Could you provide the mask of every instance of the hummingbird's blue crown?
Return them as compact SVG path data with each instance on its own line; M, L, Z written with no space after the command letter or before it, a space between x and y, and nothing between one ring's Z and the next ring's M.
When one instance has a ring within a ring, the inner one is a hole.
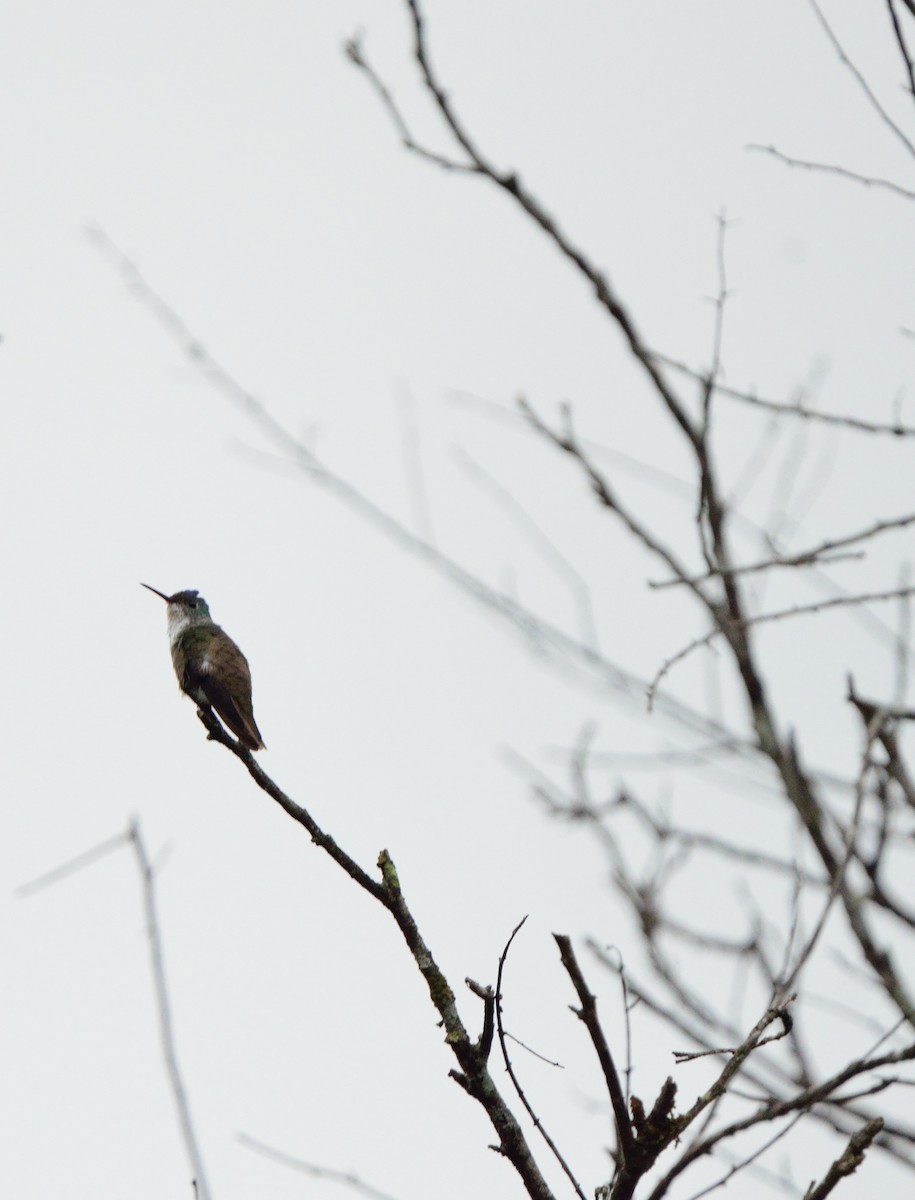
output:
M190 589L176 593L168 598L168 604L177 604L195 611L205 616L209 616L209 608L206 602L199 594L197 590Z

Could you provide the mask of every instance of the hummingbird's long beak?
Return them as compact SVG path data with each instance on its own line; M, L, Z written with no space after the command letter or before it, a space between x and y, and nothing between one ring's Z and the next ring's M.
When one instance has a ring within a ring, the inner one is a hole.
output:
M157 589L146 584L141 582L141 585L157 595L167 602L169 601L169 597Z

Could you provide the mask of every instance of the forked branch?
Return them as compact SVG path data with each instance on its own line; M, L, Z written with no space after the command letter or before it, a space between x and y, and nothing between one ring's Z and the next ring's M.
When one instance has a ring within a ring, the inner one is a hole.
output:
M539 1170L518 1122L502 1097L490 1073L481 1043L471 1039L458 1013L455 995L424 940L404 897L395 865L387 851L383 850L377 859L381 880L377 882L321 828L308 811L289 796L266 774L249 751L229 735L212 713L198 709L198 716L208 731L209 739L220 743L240 760L256 784L289 815L310 834L312 841L327 853L355 882L388 910L396 923L423 978L445 1031L445 1038L459 1065L449 1073L484 1109L498 1137L497 1151L511 1162L532 1200L554 1200L552 1192Z

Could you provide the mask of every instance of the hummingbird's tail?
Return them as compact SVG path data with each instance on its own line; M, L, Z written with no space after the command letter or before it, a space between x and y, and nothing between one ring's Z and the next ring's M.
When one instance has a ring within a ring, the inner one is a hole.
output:
M266 748L257 726L252 712L244 712L237 704L227 689L219 685L211 676L207 676L205 690L208 700L223 722L246 748L252 751L257 751Z

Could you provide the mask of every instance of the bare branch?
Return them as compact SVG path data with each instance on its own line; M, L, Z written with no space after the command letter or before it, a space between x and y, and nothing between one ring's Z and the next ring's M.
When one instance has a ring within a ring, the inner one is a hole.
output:
M259 765L250 751L228 733L212 713L198 708L197 716L208 731L208 740L218 742L229 750L241 761L256 784L290 816L308 832L313 842L326 852L356 883L381 903L388 907L385 886L371 878L317 823L308 811L280 789Z
M896 637L894 697L895 702L899 707L903 704L908 691L912 645L911 641L912 625L912 606L910 597L902 596L898 608L898 627ZM899 587L906 587L912 580L911 564L907 562L902 565L899 574Z
M889 774L898 784L906 801L910 807L915 808L915 785L903 760L898 743L894 726L895 722L902 720L915 720L915 713L911 710L880 706L864 699L856 693L853 679L849 675L847 698L857 709L867 730L873 728L887 755L886 766Z
M212 714L198 709L198 717L208 730L210 740L219 742L241 761L256 784L311 835L312 841L322 849L359 885L391 913L427 986L432 1003L438 1012L446 1033L446 1040L461 1068L449 1073L483 1108L499 1137L498 1150L512 1163L532 1200L555 1200L537 1166L521 1129L496 1087L478 1043L472 1042L459 1015L454 993L424 940L403 895L395 864L385 849L377 859L382 882L376 882L319 827L308 811L291 799L262 769L249 751L228 734Z
M568 1163L547 1131L541 1120L527 1099L514 1070L506 1045L506 1037L502 1017L502 984L504 969L508 954L515 937L527 920L527 915L515 926L499 958L497 978L495 1004L496 1023L501 1051L507 1072L522 1104L573 1187L580 1200L585 1200L584 1194Z
M711 400L716 388L721 369L721 358L723 342L723 330L725 306L728 295L727 284L725 250L725 241L727 226L726 215L723 210L718 217L718 232L716 248L716 259L718 274L718 291L714 300L715 314L711 364L702 390L702 418L701 435L702 439L707 438L709 433Z
M404 118L387 87L362 53L361 42L356 36L345 42L344 49L347 58L365 74L395 126L405 148L420 157L448 171L475 173L479 170L472 162L462 162L454 160L430 150L415 141Z
M905 66L909 84L910 95L915 99L915 72L911 55L908 49L902 29L895 10L893 0L887 0L887 6L894 32L895 39Z
M487 471L465 450L457 448L454 455L455 460L468 476L487 491L540 552L544 559L550 562L572 591L578 608L581 643L598 650L598 635L588 583L584 577L558 548L510 491Z
M194 1193L201 1200L211 1200L202 1157L193 1124L186 1090L178 1060L166 978L161 936L157 915L155 891L155 873L147 853L138 821L133 819L126 830L16 890L20 896L28 896L90 866L109 853L126 845L131 846L142 886L142 898L163 1056L186 1152L190 1163Z
M396 1200L390 1194L382 1191L366 1183L355 1173L316 1165L272 1147L244 1133L239 1133L237 1137L238 1142L253 1151L280 1164L305 1174L312 1178L338 1183L372 1200Z
M885 110L862 74L845 51L824 15L816 0L809 0L817 18L843 65L849 69L871 106L886 126L904 146L911 155L915 158L915 146L903 131Z
M879 177L865 175L839 165L802 159L785 154L774 146L749 143L746 149L767 154L788 166L839 177L865 186L889 191L908 200L915 199L915 192L891 180Z
M402 438L404 465L413 523L421 539L433 547L436 543L422 452L420 427L416 417L415 401L408 387L404 384L401 389Z
M828 894L819 918L805 945L799 952L791 969L780 982L780 987L785 990L793 986L821 937L827 919L837 897L844 888L849 865L856 852L856 842L864 803L866 779L872 768L871 751L883 720L882 714L875 712L865 729L865 739L861 757L861 764L855 788L855 804L853 814L844 836L845 853L832 877Z
M849 428L863 433L882 434L898 437L915 437L915 427L904 425L898 422L885 423L871 421L854 416L830 413L814 409L799 402L789 403L765 398L750 390L740 390L719 382L716 386L716 392L721 395L778 415ZM704 383L705 375L684 363L658 351L651 351L657 361L700 384Z
M477 1043L478 1051L484 1060L488 1060L491 1048L494 1032L494 1019L496 999L495 993L491 986L482 986L467 976L465 983L472 992L484 1002L484 1022L480 1037Z
M815 564L823 555L834 550L868 541L884 532L901 530L915 524L915 512L899 517L876 521L871 525L853 533L826 540L811 548L791 555L779 555L753 563L731 568L732 575L753 573L778 567L791 567ZM649 583L654 589L681 585L700 584L722 573L716 569L687 579L675 578Z
M740 1071L749 1055L759 1047L787 1036L791 1029L790 1005L796 997L791 995L774 1001L740 1045L734 1048L717 1079L705 1093L701 1095L680 1119L682 1127L686 1128L701 1113L726 1092L733 1077ZM778 1034L763 1037L765 1030L776 1020L781 1020L783 1028Z
M424 20L418 0L405 0L412 21L414 34L414 54L425 85L449 130L477 172L511 196L593 288L600 304L620 329L633 355L645 371L656 392L688 440L696 445L698 434L684 406L659 371L630 314L604 275L591 264L585 254L568 239L557 223L522 184L517 173L501 171L488 161L458 118L449 97L432 70L426 41Z
M142 884L143 899L163 1053L183 1138L190 1162L196 1191L201 1200L209 1200L210 1192L206 1180L202 1157L194 1129L186 1090L177 1057L156 907L154 876L137 821L133 821L128 828L128 836L134 852Z
M864 593L835 597L800 605L794 605L783 609L746 618L742 624L747 628L799 616L815 615L829 609L861 605L876 602L882 602L909 597L915 593L915 587L909 586L885 591ZM701 647L710 645L717 637L724 635L725 629L716 626L706 634L692 640L663 663L648 686L647 693L648 708L651 709L656 691L661 682L673 667Z
M67 862L40 876L17 887L16 894L23 898L27 897L47 887L52 886L70 875L79 872L105 856L121 848L132 840L129 830L112 837Z
M578 443L570 426L562 433L554 431L543 421L524 399L520 398L518 404L533 426L558 448L577 461L583 469L593 490L602 504L616 515L645 548L661 559L678 579L688 587L707 610L716 615L715 603L697 585L690 582L690 576L686 569L666 546L619 501L602 475L595 467Z
M878 1117L872 1119L852 1136L844 1153L835 1160L824 1178L817 1186L812 1184L805 1194L804 1200L824 1200L841 1180L854 1173L863 1161L865 1153L875 1138L882 1130L884 1123L883 1118Z
M734 1176L742 1170L750 1168L759 1158L770 1150L777 1142L786 1137L806 1114L802 1112L796 1114L785 1126L764 1142L751 1154L741 1158L730 1167L728 1171L713 1183L693 1194L688 1200L698 1200L727 1185Z
M512 1042L535 1058L548 1065L558 1069L565 1069L562 1063L556 1060L551 1059L537 1051L520 1039L506 1030L505 1035L506 1040Z
M579 999L582 1008L573 1010L587 1028L602 1069L613 1109L617 1131L619 1169L621 1174L635 1169L636 1146L625 1098L611 1053L597 1015L596 998L590 991L579 966L569 936L554 934L554 939L559 949L562 963L568 973Z
M830 1098L842 1084L858 1075L872 1071L882 1066L915 1059L915 1043L900 1050L877 1057L854 1060L822 1083L808 1087L783 1100L771 1100L764 1103L750 1115L720 1128L704 1140L690 1147L659 1182L647 1200L662 1200L673 1182L693 1161L709 1153L715 1146L760 1123L778 1119L791 1113L809 1109L814 1105Z
M764 1105L773 1100L773 1091L783 1091L787 1087L792 1095L796 1094L798 1080L768 1055L755 1063L752 1058L746 1061L741 1071L741 1077L753 1085L757 1095L752 1097L732 1084L728 1090L730 1094ZM645 1007L671 1027L700 1046L712 1049L712 1045L702 1032L689 1025L680 1012L663 1004L640 982L630 981L630 991L638 1004ZM845 1107L840 1108L835 1100L827 1096L809 1111L799 1106L798 1111L846 1137L854 1131L847 1126ZM619 966L591 939L587 944L600 963L616 974ZM888 1141L882 1147L886 1152L907 1165L915 1165L909 1155L898 1145ZM915 1140L904 1130L894 1130L892 1134L910 1143ZM868 1120L872 1114L860 1114L850 1107L848 1113ZM812 1082L801 1080L802 1086L810 1088ZM895 1032L903 1022L899 1021L889 1033ZM870 1047L867 1058L872 1055L876 1047ZM884 1133L891 1134L888 1125ZM788 1099L786 1094L777 1099Z

